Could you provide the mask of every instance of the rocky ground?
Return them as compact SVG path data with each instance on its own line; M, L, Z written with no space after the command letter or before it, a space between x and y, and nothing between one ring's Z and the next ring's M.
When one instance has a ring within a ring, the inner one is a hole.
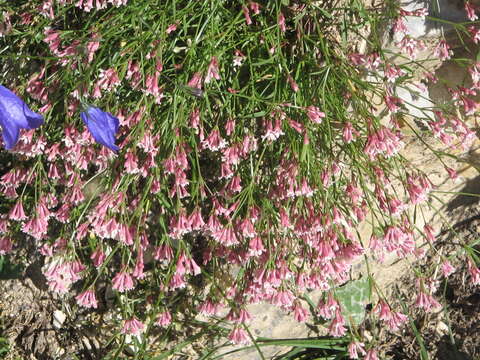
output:
M387 335L384 347L387 355L396 360L420 358L420 344L415 335L414 326L421 335L425 349L430 359L445 360L480 360L480 287L472 285L468 273L466 261L456 259L452 263L457 270L439 285L435 296L441 300L444 309L429 314L414 308L410 308L413 324L407 327L400 333ZM447 256L453 254L458 248L458 243L474 244L473 249L480 252L480 199L472 196L458 195L447 206L447 213L452 222L452 227L445 225L441 235L437 240L437 251ZM394 285L395 299L397 303L402 300L410 301L417 291L410 275L404 275L398 283ZM465 193L480 195L480 176L469 181L461 191ZM421 269L439 258L430 251L425 259L418 265Z

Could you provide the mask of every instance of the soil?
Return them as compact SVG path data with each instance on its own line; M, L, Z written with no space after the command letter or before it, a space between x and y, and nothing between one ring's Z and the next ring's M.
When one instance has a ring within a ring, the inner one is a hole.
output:
M65 299L54 297L47 287L42 275L39 263L33 263L25 269L17 272L12 272L7 276L14 278L0 280L0 303L1 335L8 339L10 349L6 359L95 359L100 359L102 351L96 336L100 329L94 326L99 315L92 311L87 314L73 313Z
M122 340L123 336L118 336L122 323L118 315L119 311L116 307L111 286L101 280L96 289L98 302L98 309L86 309L78 306L72 296L56 294L49 290L45 278L42 273L42 257L33 247L8 256L8 263L0 264L0 358L8 360L53 360L68 360L133 359L136 345L133 338L126 335L124 343ZM147 347L149 355L153 357L163 354L174 345L194 336L200 330L188 323L188 319L177 319L184 322L166 333L161 327L150 330ZM205 346L210 343L208 332L202 337L198 336L198 343L182 347L183 357L171 356L164 359L196 359ZM3 357L5 343L4 338L8 344L8 353ZM26 264L25 268L14 264ZM74 289L71 293L78 293L78 289Z
M414 279L411 274L405 275L393 290L397 304L405 303L409 308L409 314L413 324L405 326L402 332L387 335L381 347L387 358L395 360L414 359L421 359L421 347L413 329L414 326L421 335L429 359L442 360L480 360L480 286L472 285L468 272L467 263L464 256L460 255L450 262L457 270L446 279L440 282L434 296L444 305L444 309L427 314L423 311L411 306L416 296L417 290ZM446 213L455 225L444 227L436 242L437 253L429 251L424 259L418 265L418 269L425 270L432 264L439 263L438 253L448 256L454 254L461 248L460 244L478 244L471 247L476 251L480 251L478 243L480 231L480 199L471 196L459 195L448 204ZM480 176L469 181L461 192L480 195ZM438 266L437 271L442 271Z

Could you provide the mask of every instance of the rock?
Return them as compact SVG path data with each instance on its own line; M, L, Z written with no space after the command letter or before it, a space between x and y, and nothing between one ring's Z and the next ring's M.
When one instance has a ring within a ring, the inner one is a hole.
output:
M418 118L423 118L428 117L433 118L433 113L428 110L423 110L433 107L434 103L430 100L430 96L427 88L423 89L416 87L412 85L407 88L403 87L397 87L397 94L400 99L402 99L408 111L409 117Z
M466 14L466 12L463 7L463 3L456 3L450 0L439 0L435 2L430 2L430 7L423 1L404 1L406 0L400 2L401 8L407 11L413 11L424 8L428 6L428 14L430 17L457 23L468 21ZM434 20L430 18L413 16L407 16L405 22L409 35L418 39L429 37L440 37L444 33L450 32L453 28L453 26L444 22ZM401 36L395 33L394 37L395 41L401 40Z
M53 324L54 328L59 329L61 328L66 319L66 314L59 310L55 310L53 314Z
M88 338L84 336L82 336L81 340L85 348L86 349L90 351L91 349L92 351L92 346Z
M443 322L444 321L439 321L436 326L435 329L436 333L441 336L448 334L449 330L448 325Z

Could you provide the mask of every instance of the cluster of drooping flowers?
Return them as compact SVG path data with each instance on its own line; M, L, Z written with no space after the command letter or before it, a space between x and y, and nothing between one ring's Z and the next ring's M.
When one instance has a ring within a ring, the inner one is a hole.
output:
M59 0L55 2L52 0L43 0L42 4L38 8L41 14L51 19L55 19L55 15L54 3L56 3L60 6L63 6L72 4L86 12L90 12L94 9L99 10L105 9L110 4L117 7L126 5L129 0Z
M282 49L271 46L259 54L255 48L232 49L227 54L207 54L187 70L189 45L168 47L154 35L144 50L127 43L127 38L115 43L100 26L88 30L84 39L75 39L57 26L43 28L43 51L49 57L27 81L26 92L40 104L38 115L9 89L0 86L0 122L4 147L13 155L30 162L17 162L1 174L0 191L6 200L0 215L0 255L11 252L30 239L45 259L43 271L51 290L69 296L73 284L80 283L81 290L73 296L81 307L96 308L101 305L96 296L99 279L106 280L121 299L135 298L138 288L152 288L159 301L138 301L126 311L122 333L136 336L147 330L149 318L159 327L168 327L175 319L175 310L168 301L170 295L180 291L193 291L190 285L200 278L209 284L194 294L198 314L214 317L227 307L226 320L234 324L228 339L239 344L251 341L244 327L251 319L247 305L264 301L291 312L300 323L310 319L302 294L316 289L323 293L316 311L328 322L331 336L345 336L349 324L335 295L335 288L346 282L357 258L370 252L381 261L389 254L420 257L421 252L414 238L422 235L433 244L435 231L428 225L420 232L409 217L408 206L424 204L434 186L423 173L404 167L399 175L391 162L405 146L400 121L406 106L395 90L410 69L387 62L379 53L359 54L353 53L341 59L352 77L367 73L381 74L379 88L389 122L379 121L376 107L362 97L355 97L360 90L350 83L334 90L343 103L333 105L316 98L299 99L308 86L296 72L282 68L286 98L259 100L250 108L245 100L257 101L261 85L271 77L267 75L254 81L259 86L243 87L242 73L254 56L272 63ZM435 110L432 118L424 120L429 130L447 146L469 147L475 135L458 115ZM288 16L291 9L277 12L273 18L257 2L248 2L238 10L245 20L242 25L248 32L268 20L278 29L278 37L292 31ZM94 16L95 11L128 4L126 0L63 1L42 1L40 14L56 20L58 7L77 7ZM476 113L477 105L473 99L480 81L480 71L476 63L469 69L474 87L452 89L456 103L467 115ZM422 10L401 13L393 26L405 35L398 44L412 60L422 45L407 35L403 16L425 16ZM407 318L382 299L373 311L391 331L397 331ZM355 231L372 211L377 211L379 220L368 243ZM428 311L438 306L426 281L422 281L416 305ZM357 338L349 346L350 357L374 359L378 356ZM163 24L162 36L174 38L188 32L176 19ZM451 56L447 43L441 41L435 49L438 58L447 59ZM68 69L80 77L67 86L59 75ZM35 17L27 12L20 15L22 26L35 25ZM473 282L480 282L480 273L473 262L468 263ZM339 109L360 109L357 117L343 114ZM445 275L452 273L452 266L445 259L442 268ZM223 110L229 102L239 113ZM64 104L55 101L57 93L65 97ZM154 314L142 315L148 304ZM97 103L111 112L87 103ZM261 90L265 95L272 84ZM448 169L453 179L456 171Z

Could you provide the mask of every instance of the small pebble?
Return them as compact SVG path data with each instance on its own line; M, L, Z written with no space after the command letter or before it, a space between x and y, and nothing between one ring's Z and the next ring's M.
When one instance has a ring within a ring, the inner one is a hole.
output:
M53 324L54 328L59 329L61 328L66 319L66 314L59 310L55 310L53 314Z

